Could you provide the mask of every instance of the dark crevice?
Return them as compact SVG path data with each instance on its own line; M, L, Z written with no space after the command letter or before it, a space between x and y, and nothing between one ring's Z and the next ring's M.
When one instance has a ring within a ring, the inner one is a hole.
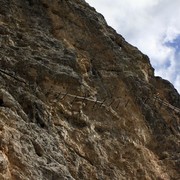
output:
M44 121L43 117L37 112L35 114L36 123L42 128L47 128L47 126Z
M4 104L3 99L0 99L0 106L4 106L2 105Z
M44 151L40 144L37 142L33 141L32 143L34 147L34 149L36 153L39 157L42 157L44 153Z

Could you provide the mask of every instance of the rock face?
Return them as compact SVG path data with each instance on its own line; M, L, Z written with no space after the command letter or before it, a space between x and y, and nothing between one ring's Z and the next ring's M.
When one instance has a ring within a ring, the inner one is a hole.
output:
M0 180L69 180L73 179L82 180L96 180L157 179L161 180L180 179L179 169L180 163L179 148L180 118L180 96L171 84L167 81L155 76L147 56L142 53L136 48L126 42L124 38L107 25L102 15L99 14L83 0L0 0L0 7Z

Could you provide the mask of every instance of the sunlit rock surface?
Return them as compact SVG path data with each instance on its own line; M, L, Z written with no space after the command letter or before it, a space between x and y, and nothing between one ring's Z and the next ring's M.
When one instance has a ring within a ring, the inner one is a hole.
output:
M74 179L81 180L124 180L128 179L147 180L153 179L163 180L180 179L179 169L180 165L179 144L180 122L180 96L171 84L167 81L155 76L148 57L142 53L136 48L126 42L124 38L107 25L102 15L99 14L83 0L0 0L0 7L0 180L70 180Z

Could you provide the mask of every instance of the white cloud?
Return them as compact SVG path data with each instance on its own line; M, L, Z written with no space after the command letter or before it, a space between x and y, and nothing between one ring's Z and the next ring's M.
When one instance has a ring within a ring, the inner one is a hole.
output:
M116 0L86 0L89 4L96 8L97 11L103 14L109 25L116 29L126 40L135 46L137 46L141 51L149 56L152 64L155 69L155 73L160 76L171 81L180 93L180 56L176 54L178 53L175 48L176 47L169 46L165 43L169 42L173 42L180 34L180 0Z
M177 75L175 81L175 83L174 84L176 88L180 90L180 75Z
M176 30L178 29L176 28L172 26L172 27L170 26L169 28L168 26L166 33L166 37L164 38L164 42L173 42L174 38L175 40L176 38L180 33L180 31Z

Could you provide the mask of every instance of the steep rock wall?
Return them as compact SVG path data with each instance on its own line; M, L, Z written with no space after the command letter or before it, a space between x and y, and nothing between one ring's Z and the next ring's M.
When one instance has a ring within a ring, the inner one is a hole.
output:
M159 77L155 77L149 59L135 47L127 43L123 37L119 35L110 27L106 23L102 15L95 12L94 8L90 7L84 0L2 0L0 4L0 103L0 179L50 180L61 179L143 179L179 179L179 142L180 96L171 84Z

